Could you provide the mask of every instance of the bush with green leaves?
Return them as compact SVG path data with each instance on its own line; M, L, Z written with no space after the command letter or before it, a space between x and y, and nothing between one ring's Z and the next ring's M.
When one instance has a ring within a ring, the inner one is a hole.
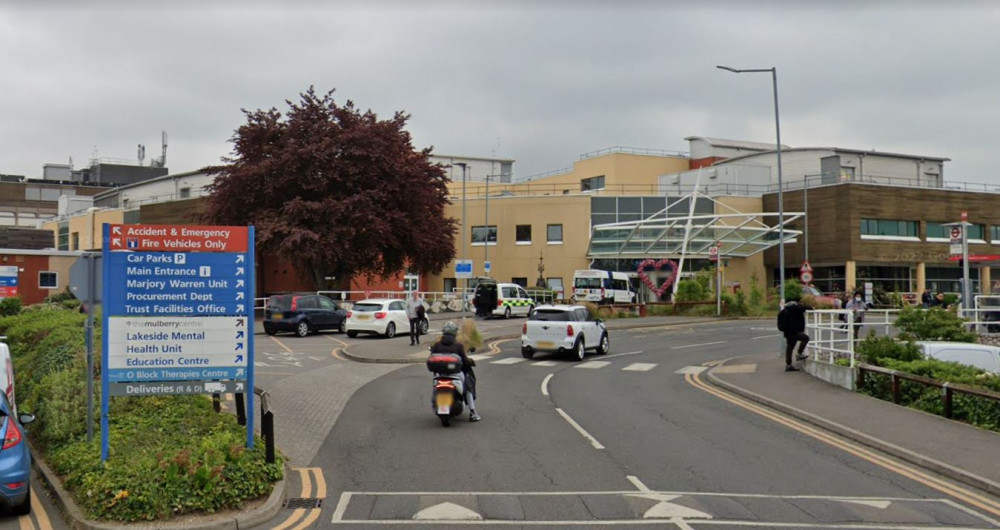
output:
M271 465L265 462L263 441L255 437L254 449L246 449L246 428L237 424L233 414L214 412L208 396L112 397L109 418L111 454L105 466L100 463L100 438L86 442L86 371L83 322L86 316L59 303L45 303L27 307L19 315L0 317L0 334L7 335L17 373L19 409L36 413L37 419L28 432L40 453L34 456L49 461L84 512L91 518L126 522L168 520L179 515L241 508L248 501L267 495L283 470L281 459ZM100 327L95 334L95 351L100 351ZM100 401L100 384L95 384L95 402Z
M793 279L789 279L785 281L785 296L786 300L797 299L802 299L803 293L803 289L801 284L797 280Z
M963 323L967 321L961 318L954 312L935 307L927 309L915 307L906 307L901 309L894 325L900 330L899 339L904 340L933 340L976 343L976 334L966 328Z
M881 366L888 360L902 361L907 362L922 359L923 355L919 347L911 341L901 341L889 336L877 336L871 334L857 345L857 353L864 361L874 365Z
M676 301L683 302L704 301L708 299L708 296L702 284L696 280L682 280L677 287Z
M10 316L19 314L22 309L22 300L18 297L9 297L0 299L0 316Z

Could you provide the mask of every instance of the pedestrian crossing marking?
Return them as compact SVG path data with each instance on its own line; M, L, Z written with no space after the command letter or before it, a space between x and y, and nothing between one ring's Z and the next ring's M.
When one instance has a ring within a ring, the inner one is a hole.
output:
M575 368L579 368L596 369L602 368L611 364L609 361L591 361L575 366Z
M474 355L469 355L468 357L477 361L480 361L488 359L492 356L488 354L476 354Z
M753 363L746 363L748 364L725 365L714 368L712 372L719 373L728 373L732 374L741 373L755 373L756 371L757 365Z
M640 371L644 372L649 371L657 365L653 363L633 363L621 369L624 371Z
M532 366L548 367L555 366L559 364L554 361L540 361L532 363Z
M522 358L512 357L508 357L510 358L505 358L500 360L494 361L490 364L501 364L510 365L520 363L526 360Z
M674 372L676 374L687 374L696 375L702 373L708 368L704 366L687 366Z

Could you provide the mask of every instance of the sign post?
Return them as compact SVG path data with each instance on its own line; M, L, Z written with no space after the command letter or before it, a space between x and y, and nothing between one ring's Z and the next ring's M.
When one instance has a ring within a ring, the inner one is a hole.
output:
M721 316L721 263L719 258L719 254L721 243L717 241L715 246L709 247L709 261L715 263L716 275L715 281L717 309L717 316Z
M103 259L103 323L101 420L102 462L108 458L108 408L110 396L205 394L223 392L245 393L248 410L253 411L254 358L253 329L254 261L254 227L155 225L104 225ZM253 412L247 415L247 448L253 448Z
M804 261L800 268L800 272L799 277L801 283L805 285L810 285L813 280L813 270L810 265L808 261Z

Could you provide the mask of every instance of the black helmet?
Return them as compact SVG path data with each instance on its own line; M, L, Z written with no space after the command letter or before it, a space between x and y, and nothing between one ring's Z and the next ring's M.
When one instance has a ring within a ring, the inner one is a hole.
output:
M447 321L442 327L442 334L445 335L457 336L459 328L458 328L457 324L452 321Z

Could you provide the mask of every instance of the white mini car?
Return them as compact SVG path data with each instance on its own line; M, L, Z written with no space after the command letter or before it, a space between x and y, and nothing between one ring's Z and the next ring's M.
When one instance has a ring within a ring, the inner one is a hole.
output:
M524 358L531 359L537 351L548 352L569 353L574 360L580 361L584 359L586 350L593 349L599 356L609 353L610 343L607 329L602 319L590 319L586 307L577 305L540 305L529 314L528 319L522 327L521 350Z
M406 310L406 301L397 299L369 299L355 303L347 314L347 318L344 324L344 329L348 337L355 338L359 333L378 334L383 335L387 338L392 338L399 332L409 334L409 321Z

